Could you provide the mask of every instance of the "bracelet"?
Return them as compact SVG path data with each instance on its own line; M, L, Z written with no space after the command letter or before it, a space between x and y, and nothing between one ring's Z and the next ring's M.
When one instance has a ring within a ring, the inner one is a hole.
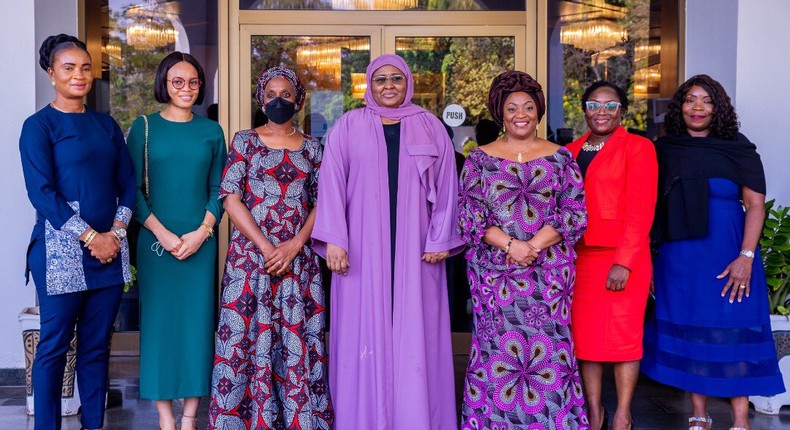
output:
M511 246L512 243L514 239L511 235L504 250L506 254L510 254L509 253Z
M744 249L740 251L740 255L742 255L748 258L753 259L755 255L753 251L745 249Z
M214 235L214 231L212 227L207 223L206 222L202 222L200 225L203 227L204 227L207 232L209 237L213 237Z
M97 235L98 234L96 230L92 229L91 230L87 235L84 241L84 246L88 248L89 245L94 239Z

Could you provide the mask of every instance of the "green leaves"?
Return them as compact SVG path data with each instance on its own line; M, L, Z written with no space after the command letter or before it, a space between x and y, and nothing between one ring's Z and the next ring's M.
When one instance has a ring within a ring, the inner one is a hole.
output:
M761 238L759 242L769 291L769 303L771 314L790 315L790 265L790 219L788 215L790 207L784 207L776 204L775 200L771 200L765 203L766 211L766 218Z

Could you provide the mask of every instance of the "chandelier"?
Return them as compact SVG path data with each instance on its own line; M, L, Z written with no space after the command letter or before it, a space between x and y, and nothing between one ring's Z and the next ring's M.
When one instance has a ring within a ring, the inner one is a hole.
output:
M296 61L300 68L315 70L322 75L329 76L333 76L335 83L340 81L342 61L342 51L345 49L352 51L370 51L370 44L368 40L359 38L337 38L339 39L326 42L316 43L311 43L298 47L296 55Z
M143 50L150 50L174 44L178 36L178 32L172 25L167 17L167 13L160 9L159 3L155 0L147 0L139 5L130 6L126 13L133 23L126 28L127 43L135 48Z
M337 10L401 10L414 9L419 7L418 0L332 0L332 9Z
M122 58L122 50L120 44L115 40L113 41L109 41L101 47L101 53L107 55L108 59L108 63L114 66L120 65Z
M561 43L572 45L581 49L599 52L623 42L628 36L627 32L623 25L608 19L593 19L589 20L572 22L562 25L560 35Z

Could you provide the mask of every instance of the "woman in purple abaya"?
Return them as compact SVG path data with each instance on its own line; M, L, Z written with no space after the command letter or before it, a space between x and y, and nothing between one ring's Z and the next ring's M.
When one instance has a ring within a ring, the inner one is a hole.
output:
M452 143L440 121L428 111L411 103L414 87L411 72L403 59L394 55L382 55L367 67L366 107L345 113L328 132L320 178L316 221L312 234L314 249L325 258L332 272L329 376L337 429L392 430L457 430L449 316L444 259L464 245L456 231L457 183Z
M463 411L463 429L589 429L569 324L575 269L573 244L583 235L587 222L581 174L569 151L534 135L536 128L545 111L545 101L540 85L526 73L514 71L501 74L493 81L489 96L489 109L495 122L504 128L504 137L470 153L461 175L459 230L469 247L467 256L475 325L466 376Z

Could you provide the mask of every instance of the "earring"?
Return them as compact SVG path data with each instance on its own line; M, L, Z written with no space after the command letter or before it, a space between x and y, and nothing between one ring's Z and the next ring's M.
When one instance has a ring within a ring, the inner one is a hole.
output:
M56 86L55 81L51 81L51 84L54 88L55 84Z

